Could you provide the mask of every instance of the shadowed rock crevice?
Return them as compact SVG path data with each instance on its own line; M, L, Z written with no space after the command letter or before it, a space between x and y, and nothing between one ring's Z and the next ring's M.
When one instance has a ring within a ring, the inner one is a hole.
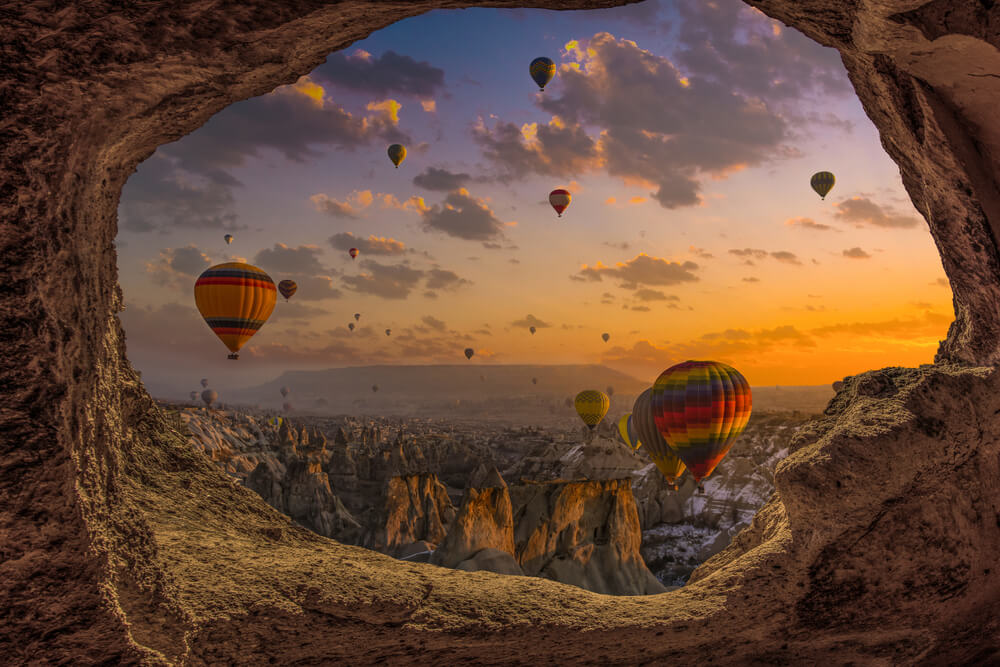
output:
M699 659L734 664L752 655L759 661L823 664L832 653L839 662L980 663L999 660L1000 530L998 383L992 369L948 367L878 372L893 385L886 395L854 391L857 377L834 400L823 423L798 436L799 448L776 470L776 493L732 546L705 563L682 591L646 598L609 598L538 579L458 572L405 563L333 542L296 527L189 447L149 399L126 359L114 246L117 201L127 177L158 145L181 138L228 105L294 81L335 51L387 24L429 9L477 5L473 2L240 2L48 3L29 0L3 9L4 78L0 85L0 264L4 277L0 316L0 614L0 653L15 663L293 662L404 663L418 650L431 662L623 663ZM928 222L953 290L956 316L937 361L992 365L1000 358L1000 195L997 184L1000 126L995 121L1000 65L995 35L1000 10L990 3L834 0L754 0L749 3L841 52L848 73L912 199ZM497 1L480 6L599 7L619 3L589 0Z

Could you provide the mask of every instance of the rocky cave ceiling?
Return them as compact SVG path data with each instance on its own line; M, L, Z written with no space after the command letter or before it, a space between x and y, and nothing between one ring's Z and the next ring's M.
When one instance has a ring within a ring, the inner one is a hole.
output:
M993 373L1000 337L1000 196L997 185L1000 128L993 119L1000 93L1000 9L988 0L755 0L748 3L841 53L851 81L934 238L953 289L956 319L932 367L875 371L851 378L814 428L799 435L776 473L776 494L730 547L701 567L682 591L627 600L600 596L546 581L404 564L300 530L194 453L168 426L125 358L114 246L117 201L128 175L159 146L191 132L223 107L294 81L332 53L394 21L434 8L474 6L581 9L624 3L587 0L532 2L217 0L209 3L26 0L0 3L0 109L0 263L4 276L0 309L0 572L0 653L18 661L118 663L292 662L407 663L414 654L434 663L629 664L695 659L720 663L823 663L825 658L868 664L983 662L1000 659L1000 570L994 563L1000 544L1000 382Z

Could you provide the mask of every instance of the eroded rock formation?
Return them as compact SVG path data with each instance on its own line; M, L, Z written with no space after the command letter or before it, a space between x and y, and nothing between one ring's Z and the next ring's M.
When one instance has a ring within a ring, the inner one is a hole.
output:
M832 654L842 663L986 663L998 660L1000 511L999 380L992 369L953 366L876 372L878 393L848 389L836 396L827 421L799 438L799 448L777 469L775 495L733 545L701 567L684 590L650 598L606 598L541 580L409 565L331 542L295 526L191 449L151 401L125 357L113 240L118 196L129 174L158 146L191 132L224 106L292 82L337 50L393 21L431 8L469 6L474 2L331 3L314 0L125 4L106 0L59 4L30 0L3 9L0 146L0 258L5 293L0 302L0 527L1 653L13 662L300 662L401 663L416 649L429 662L629 663L697 658L736 665L752 654L759 661L821 664ZM936 241L954 293L956 317L937 361L995 364L1000 346L1000 194L997 187L1000 128L993 120L1000 93L1000 5L982 0L752 0L751 4L841 52L852 81ZM596 7L617 4L597 0L493 1L490 6Z

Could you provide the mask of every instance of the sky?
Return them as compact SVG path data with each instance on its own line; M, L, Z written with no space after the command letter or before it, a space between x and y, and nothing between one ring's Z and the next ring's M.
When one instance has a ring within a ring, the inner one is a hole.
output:
M712 359L736 366L753 386L823 384L872 368L929 364L952 319L951 292L926 223L915 210L852 89L838 55L736 0L647 2L626 7L586 12L476 9L435 11L394 24L336 54L300 81L223 110L193 133L156 151L129 180L121 196L117 242L128 355L154 394L186 394L206 374L229 386L267 381L285 370L376 364L471 363L602 363L645 380L686 359ZM299 285L233 362L195 309L192 285L203 269L227 261L245 261ZM558 63L556 78L541 93L528 74L529 61L543 54ZM812 172L834 171L838 182L824 202L808 185ZM560 219L546 201L550 190L570 189L574 200ZM385 153L389 143L406 144L408 157L396 170ZM356 312L362 315L355 332L346 328Z

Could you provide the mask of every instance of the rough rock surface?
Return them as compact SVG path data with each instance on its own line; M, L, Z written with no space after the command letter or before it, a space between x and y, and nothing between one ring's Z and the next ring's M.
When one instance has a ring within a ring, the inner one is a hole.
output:
M0 570L0 653L13 663L300 663L403 664L418 650L427 662L628 663L690 659L735 664L758 662L897 664L984 664L1000 660L1000 570L994 562L1000 545L999 379L992 368L947 366L945 362L992 364L1000 357L1000 166L1000 126L993 122L1000 93L1000 5L984 0L753 0L751 4L840 51L857 92L936 241L953 290L956 319L932 369L875 371L892 382L874 396L847 388L775 473L776 493L734 544L701 567L683 590L649 598L607 598L540 579L468 573L403 562L338 544L296 527L186 444L151 400L125 358L114 247L116 205L126 178L158 145L181 138L227 105L293 81L336 51L385 24L432 8L467 6L474 2L245 1L204 3L28 0L3 6L0 154L0 264L5 292L0 302ZM492 1L491 6L595 7L616 4L594 0Z
M432 558L432 563L446 567L458 567L460 563L474 557L479 552L485 549L508 553L513 561L514 549L514 537L513 512L507 485L494 467L489 473L478 471L470 485L465 491L460 507L446 537ZM496 570L480 565L477 569Z
M664 588L646 566L640 554L641 531L629 479L576 482L548 482L519 485L511 488L514 520L515 555L525 574L573 584L599 593L619 595L643 595L663 592Z

